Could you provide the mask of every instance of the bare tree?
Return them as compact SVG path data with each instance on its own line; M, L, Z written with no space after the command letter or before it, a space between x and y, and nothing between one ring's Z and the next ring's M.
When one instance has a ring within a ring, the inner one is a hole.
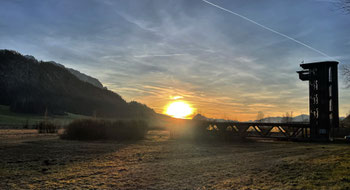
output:
M257 114L257 120L258 122L262 122L262 121L264 118L264 113L261 111L260 110Z
M284 123L291 123L293 120L293 112L290 113L286 112L286 113L282 118L281 122Z
M344 64L346 65L342 65L340 69L341 69L342 75L344 76L344 80L347 86L348 89L350 86L350 65L348 64Z
M345 64L347 65L344 65L340 68L342 72L342 74L344 77L345 82L347 86L348 89L350 86L350 66L349 64ZM340 9L344 10L347 14L350 14L350 0L339 0L338 5L340 8Z
M333 4L333 8L334 7L336 11L341 11L345 13L346 14L350 14L350 0L331 0L333 1L328 1Z
M340 4L341 8L347 12L348 13L350 13L350 0L340 0Z

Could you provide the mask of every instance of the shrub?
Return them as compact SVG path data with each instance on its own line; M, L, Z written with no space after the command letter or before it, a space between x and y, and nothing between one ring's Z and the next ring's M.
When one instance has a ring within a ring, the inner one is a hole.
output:
M40 133L57 133L59 128L60 128L59 126L54 124L50 122L41 122L36 125L35 126L35 127L38 131Z
M23 126L23 129L29 129L29 123L27 119Z
M142 139L145 135L147 131L147 123L143 121L136 120L124 121L114 121L114 122L103 120L98 120L85 119L81 120L76 120L66 126L65 132L60 137L64 139L77 140L130 140Z

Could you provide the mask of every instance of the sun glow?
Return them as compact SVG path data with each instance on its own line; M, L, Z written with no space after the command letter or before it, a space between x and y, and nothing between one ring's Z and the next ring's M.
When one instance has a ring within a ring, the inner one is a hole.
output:
M171 102L166 108L166 110L165 114L176 118L180 118L184 119L193 114L193 108L191 108L191 106L185 102L181 101Z

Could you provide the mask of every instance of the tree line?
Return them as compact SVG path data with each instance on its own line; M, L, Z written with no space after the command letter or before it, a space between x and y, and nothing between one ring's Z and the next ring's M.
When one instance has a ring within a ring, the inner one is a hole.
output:
M128 103L118 94L108 90L96 87L89 83L82 81L68 71L66 68L60 67L50 62L38 61L34 59L30 59L14 51L6 50L0 50L0 104L5 105L9 105L11 110L16 112L43 114L47 109L50 114L63 114L67 112L72 113L86 115L92 115L106 117L144 117L153 115L155 112L145 105L135 102Z

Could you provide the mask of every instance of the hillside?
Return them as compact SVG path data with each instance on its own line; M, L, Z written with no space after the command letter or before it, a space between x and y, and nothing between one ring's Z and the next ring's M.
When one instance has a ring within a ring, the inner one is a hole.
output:
M135 102L127 102L119 95L109 90L97 87L88 82L82 81L70 71L64 67L58 65L51 62L37 61L33 56L24 56L15 51L5 50L0 50L0 104L10 106L11 111L25 113L42 114L47 110L50 114L63 114L67 112L77 114L87 115L89 116L94 115L106 117L145 117L155 115L154 111L145 105Z
M87 82L95 86L100 88L104 88L101 82L97 79L80 72L76 70L69 68L68 69L69 71L79 79L85 82Z
M104 88L102 84L99 80L95 78L80 72L71 68L67 68L63 65L53 61L50 61L50 63L51 63L66 69L79 79L82 81L87 82L95 86L100 88ZM27 55L24 57L37 61L33 56L29 56Z

